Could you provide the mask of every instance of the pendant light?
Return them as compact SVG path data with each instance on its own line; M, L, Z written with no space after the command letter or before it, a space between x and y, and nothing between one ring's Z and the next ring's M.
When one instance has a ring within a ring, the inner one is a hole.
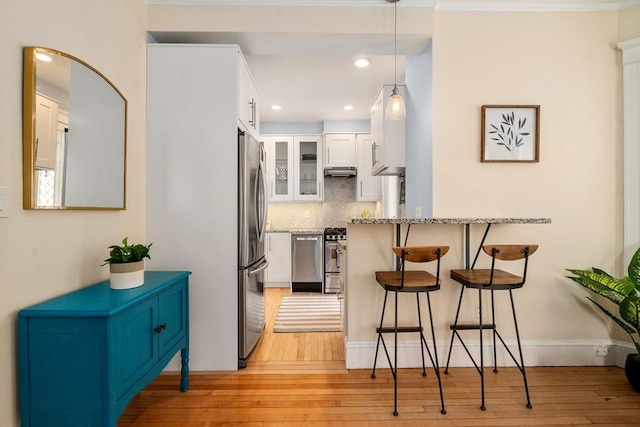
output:
M401 0L388 0L386 1L394 3L394 85L385 113L385 118L391 120L399 120L405 118L406 114L405 103L397 87L397 2Z

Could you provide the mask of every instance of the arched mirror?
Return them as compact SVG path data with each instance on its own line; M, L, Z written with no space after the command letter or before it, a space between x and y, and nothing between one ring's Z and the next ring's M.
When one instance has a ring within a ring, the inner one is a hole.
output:
M93 67L79 59L62 52L42 47L24 47L23 127L23 205L25 209L125 209L127 101L109 80Z

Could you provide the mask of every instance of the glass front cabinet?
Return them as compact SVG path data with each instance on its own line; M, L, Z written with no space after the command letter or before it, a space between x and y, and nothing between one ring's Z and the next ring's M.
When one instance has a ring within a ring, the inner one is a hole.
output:
M261 140L263 141L267 155L267 166L269 189L269 201L288 201L293 199L293 137L289 136L281 137L262 137Z
M286 136L265 136L261 138L265 146L268 158L269 190L269 201L273 202L282 201L323 201L322 135L288 135Z

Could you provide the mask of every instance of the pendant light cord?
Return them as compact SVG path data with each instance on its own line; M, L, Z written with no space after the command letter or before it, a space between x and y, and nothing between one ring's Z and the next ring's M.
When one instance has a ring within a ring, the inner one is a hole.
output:
M400 0L396 0L394 3L394 87L397 87L397 1L399 1Z

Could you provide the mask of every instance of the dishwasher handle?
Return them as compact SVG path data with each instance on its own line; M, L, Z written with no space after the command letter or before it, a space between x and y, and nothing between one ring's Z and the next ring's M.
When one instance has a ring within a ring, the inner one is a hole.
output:
M296 237L294 238L298 241L315 241L319 240L319 237Z

